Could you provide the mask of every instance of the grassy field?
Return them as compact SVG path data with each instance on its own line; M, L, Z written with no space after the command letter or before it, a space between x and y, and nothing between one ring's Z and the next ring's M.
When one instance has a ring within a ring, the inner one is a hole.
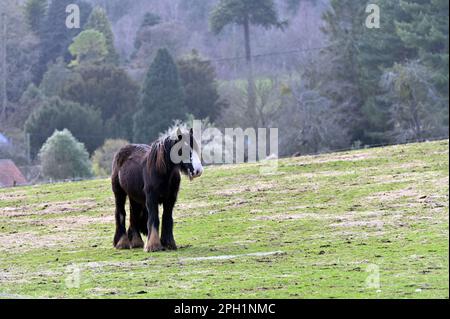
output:
M109 180L101 180L0 190L0 297L106 298L449 298L449 209L449 141L434 142L280 160L277 173L261 174L259 164L207 168L203 176L191 183L184 177L175 213L175 236L179 251L148 253L138 250L117 251L111 246L114 231L113 200Z

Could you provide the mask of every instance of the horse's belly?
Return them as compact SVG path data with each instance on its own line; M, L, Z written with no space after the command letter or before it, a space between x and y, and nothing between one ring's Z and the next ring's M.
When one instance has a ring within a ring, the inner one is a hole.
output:
M132 162L130 163L125 163L121 168L119 172L119 180L121 188L123 189L132 200L138 202L142 204L145 203L145 195L143 190L144 184L142 173L142 167Z

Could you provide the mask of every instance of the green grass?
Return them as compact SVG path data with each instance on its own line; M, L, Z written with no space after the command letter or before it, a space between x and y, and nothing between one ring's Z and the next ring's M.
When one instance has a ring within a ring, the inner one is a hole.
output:
M448 257L449 233L448 223L449 141L434 142L281 160L277 171L270 174L260 174L261 163L207 168L203 176L191 183L184 178L175 213L175 238L179 247L178 251L146 253L141 250L116 251L111 245L114 230L113 201L109 180L101 180L0 190L0 298L19 296L38 298L323 298L449 298ZM79 272L79 286L70 283ZM367 284L379 277L379 286Z

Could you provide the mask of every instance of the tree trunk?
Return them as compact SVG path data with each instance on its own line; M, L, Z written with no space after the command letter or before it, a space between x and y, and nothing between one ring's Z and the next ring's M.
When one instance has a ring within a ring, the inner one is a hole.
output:
M247 111L247 115L252 126L255 128L258 126L256 115L256 107L255 84L253 72L252 57L250 37L250 23L248 17L247 17L244 23L245 46L246 60L247 69L248 91Z
M416 136L415 137L416 140L421 140L423 135L421 122L418 113L418 107L417 103L413 100L412 105L412 114L414 130Z

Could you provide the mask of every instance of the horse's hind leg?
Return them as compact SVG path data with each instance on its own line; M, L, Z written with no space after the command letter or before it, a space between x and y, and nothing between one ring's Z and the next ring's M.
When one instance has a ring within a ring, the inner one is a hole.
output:
M140 225L141 216L144 212L143 211L143 207L138 203L130 199L130 225L128 229L128 238L130 242L130 248L144 248L144 243L141 237L139 229Z
M118 177L113 179L112 186L115 197L115 202L116 208L115 213L116 229L114 238L113 243L115 248L120 249L130 249L130 243L128 237L126 233L125 223L126 213L125 209L126 197L127 196L124 190L120 186L118 179Z

